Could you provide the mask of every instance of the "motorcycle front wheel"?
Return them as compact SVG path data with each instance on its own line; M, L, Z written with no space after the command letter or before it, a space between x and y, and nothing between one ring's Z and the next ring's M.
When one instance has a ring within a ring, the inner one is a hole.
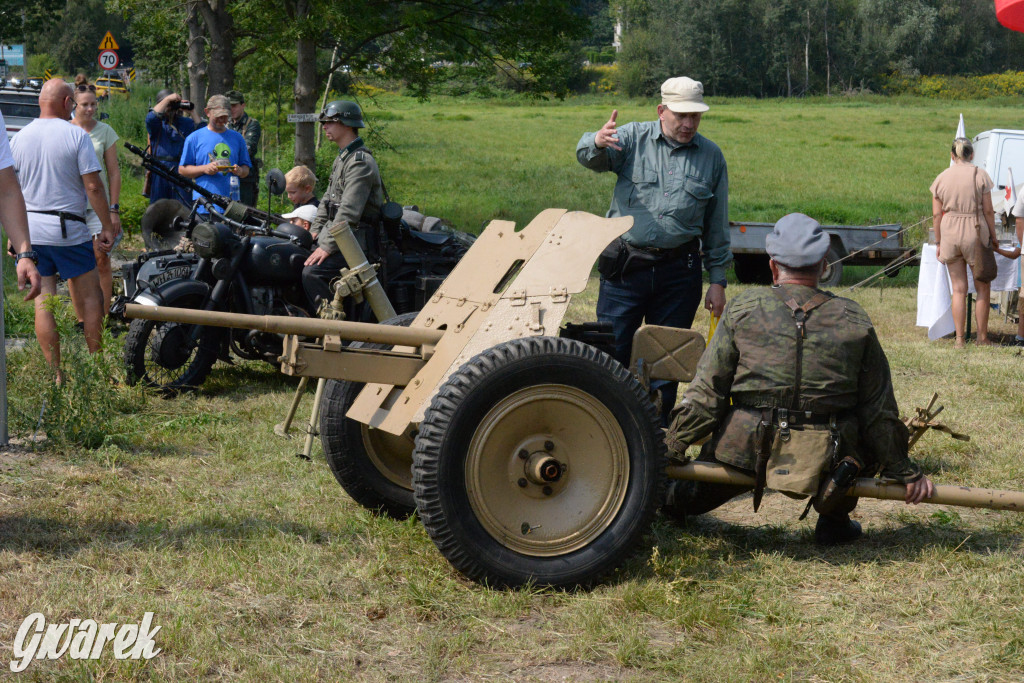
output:
M132 321L127 332L124 350L124 362L128 383L132 385L141 382L148 386L160 389L169 394L198 388L206 378L217 358L223 330L217 328L205 327L201 330L197 342L192 340L194 325L138 319ZM167 302L167 306L182 308L200 308L203 302L201 296L187 295Z

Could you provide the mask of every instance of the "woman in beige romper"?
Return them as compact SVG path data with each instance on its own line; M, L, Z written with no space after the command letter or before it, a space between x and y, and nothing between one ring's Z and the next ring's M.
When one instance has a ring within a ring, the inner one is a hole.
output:
M938 176L930 187L933 198L933 226L939 261L947 266L952 285L952 308L956 337L956 348L963 348L966 322L966 298L968 289L967 266L971 265L972 273L978 273L983 250L990 250L997 242L992 201L990 192L994 184L988 173L972 164L973 144L966 138L957 138L953 144L951 155L953 165ZM975 309L978 345L991 345L988 335L988 325L991 277L984 282L974 277L978 303Z

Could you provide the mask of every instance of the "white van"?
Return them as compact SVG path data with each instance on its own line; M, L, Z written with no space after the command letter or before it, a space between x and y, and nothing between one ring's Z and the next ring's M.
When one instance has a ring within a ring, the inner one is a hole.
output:
M1008 214L1012 207L1007 205L1007 189L1011 168L1013 173L1013 180L1018 198L1024 187L1024 130L994 129L980 133L973 138L974 152L974 163L988 172L996 185L992 191L993 207L995 211L998 232L1012 232L1009 226L1002 226L1003 214Z

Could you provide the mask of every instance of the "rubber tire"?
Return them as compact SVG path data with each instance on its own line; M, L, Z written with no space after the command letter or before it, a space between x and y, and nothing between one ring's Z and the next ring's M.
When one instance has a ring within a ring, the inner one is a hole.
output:
M344 416L365 384L340 380L327 380L321 401L320 434L325 457L336 480L351 498L367 509L397 519L408 518L415 510L416 506L412 489L399 486L383 474L367 453L362 430L371 428ZM381 324L407 327L415 319L417 312L404 313ZM354 342L349 348L389 349L389 345Z
M826 262L832 265L827 266L819 281L819 288L831 288L837 286L841 283L843 271L843 262L839 260L842 258L834 246L830 246L829 250L826 257Z
M509 341L491 348L471 359L449 378L432 400L416 439L413 472L417 510L433 542L456 569L474 581L496 586L515 587L523 584L563 587L591 584L618 567L636 549L665 496L665 449L656 409L633 376L609 356L588 345L564 338L538 337ZM629 479L621 505L607 527L586 546L560 555L538 556L516 552L486 531L469 503L465 470L469 446L478 425L494 405L517 390L543 384L562 384L585 391L613 414L628 446Z
M770 284L772 280L768 256L761 254L734 254L734 271L738 282L745 284Z
M128 383L134 385L141 381L170 395L183 391L195 390L200 386L208 375L217 359L220 343L223 333L220 329L207 327L200 336L199 344L195 354L182 374L170 382L162 383L148 378L145 366L145 358L149 348L149 340L154 333L158 333L165 326L178 324L151 320L137 319L132 321L126 334L123 359ZM198 308L204 303L201 298L195 295L187 295L165 302L167 307Z

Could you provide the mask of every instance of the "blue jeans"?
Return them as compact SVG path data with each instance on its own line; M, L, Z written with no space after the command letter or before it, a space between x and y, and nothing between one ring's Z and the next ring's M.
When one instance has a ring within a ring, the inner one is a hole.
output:
M695 250L680 257L660 262L651 267L634 271L617 280L601 279L596 312L599 321L612 323L615 342L614 358L628 368L630 359L633 335L642 323L690 329L701 299L702 289L701 259L699 252ZM660 391L662 398L662 423L667 427L669 414L675 405L678 385L674 382L656 381L651 384Z

